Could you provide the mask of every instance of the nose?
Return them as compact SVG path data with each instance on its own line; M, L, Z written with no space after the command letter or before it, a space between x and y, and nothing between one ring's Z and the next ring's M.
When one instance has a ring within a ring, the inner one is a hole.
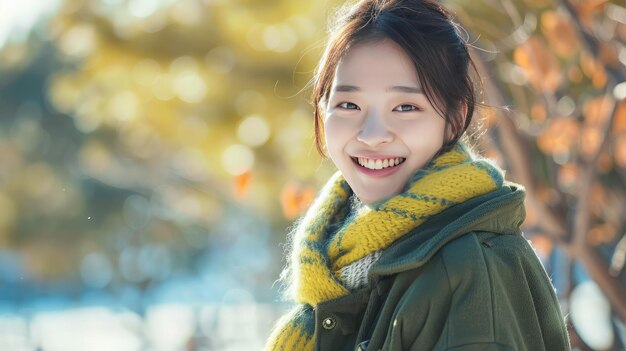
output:
M376 146L383 143L390 143L393 139L393 135L388 129L385 125L381 115L374 113L370 113L366 118L360 131L357 136L357 140L366 144L370 146Z

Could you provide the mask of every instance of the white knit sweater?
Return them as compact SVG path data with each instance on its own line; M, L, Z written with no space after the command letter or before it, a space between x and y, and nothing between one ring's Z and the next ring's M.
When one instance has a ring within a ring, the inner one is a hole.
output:
M371 267L381 255L382 250L378 250L352 263L340 269L339 274L342 281L349 290L355 290L362 287L367 284L367 275Z

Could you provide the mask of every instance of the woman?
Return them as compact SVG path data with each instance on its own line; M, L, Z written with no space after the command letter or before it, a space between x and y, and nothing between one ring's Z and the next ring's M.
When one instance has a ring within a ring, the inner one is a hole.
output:
M570 350L570 346L564 320L548 275L519 228L525 217L523 186L504 180L504 171L472 151L464 134L470 123L476 102L469 67L473 67L467 48L450 16L439 4L430 0L362 0L347 10L331 29L328 44L314 77L313 98L317 147L323 156L325 148L338 171L329 179L303 218L298 221L291 236L291 258L281 277L287 288L284 294L298 304L277 322L265 348L269 350Z

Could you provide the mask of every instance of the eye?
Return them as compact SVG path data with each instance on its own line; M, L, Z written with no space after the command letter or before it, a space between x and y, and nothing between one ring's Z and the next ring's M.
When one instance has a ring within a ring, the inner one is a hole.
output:
M418 107L413 105L407 104L404 104L400 105L400 112L420 111L421 111L421 108ZM408 107L406 106L410 107L407 109L402 108L404 107Z
M342 105L353 105L357 107L358 109L358 106L353 103L349 102L343 102L337 105L337 106L343 109L350 109L352 108L342 107Z

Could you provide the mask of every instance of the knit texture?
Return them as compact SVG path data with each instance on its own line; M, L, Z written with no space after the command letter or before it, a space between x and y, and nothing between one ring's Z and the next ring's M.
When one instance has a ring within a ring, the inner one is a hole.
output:
M498 189L504 183L504 171L488 159L477 156L462 142L458 142L453 148L433 159L413 175L399 194L353 212L349 211L351 197L354 193L341 173L337 171L323 187L294 232L292 251L289 262L292 281L288 291L298 305L291 311L277 321L265 346L265 350L313 350L314 344L315 316L314 307L322 302L348 295L352 284L361 285L368 275L351 280L354 272L363 272L366 265L373 263L376 253L385 249L395 241L434 215L456 204ZM362 259L373 254L372 259Z
M360 259L355 262L340 269L338 276L344 286L350 290L356 290L366 285L367 281L367 275L371 267L382 254L382 249Z
M370 268L381 255L383 250L378 250L340 269L337 275L343 285L351 291L356 290L366 285L367 281L367 275ZM350 206L350 212L343 221L337 221L333 227L332 225L331 235L336 235L338 231L345 222L352 219L359 214L358 213L364 209L364 205L357 196L353 193L349 200Z

